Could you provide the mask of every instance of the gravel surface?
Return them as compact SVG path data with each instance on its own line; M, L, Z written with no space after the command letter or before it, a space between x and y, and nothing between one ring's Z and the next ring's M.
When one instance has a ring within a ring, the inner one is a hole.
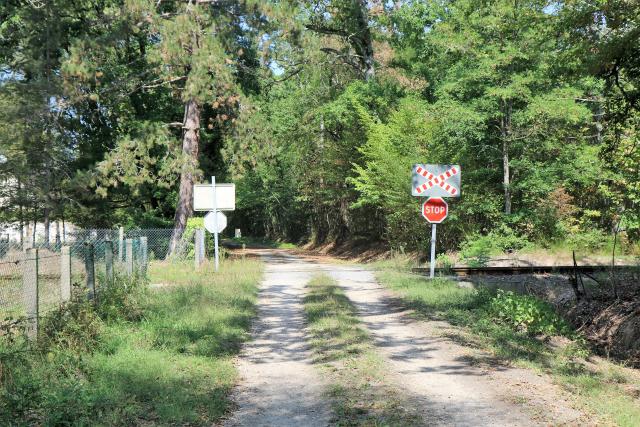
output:
M238 409L224 425L230 426L325 426L330 424L331 415L330 406L324 395L325 385L312 365L310 348L307 343L302 302L306 285L315 271L314 266L284 254L275 256L266 250L263 254L266 263L265 276L261 286L258 304L258 316L255 323L251 341L246 344L238 360L238 365L241 381L233 397Z
M335 278L356 307L364 326L369 330L380 353L385 359L393 378L404 397L418 408L426 425L492 426L588 425L588 418L572 408L566 395L547 378L527 370L508 367L492 362L488 355L455 342L446 336L452 326L444 322L425 322L412 319L409 312L399 308L395 296L377 283L372 272L360 266L309 261L278 251L262 251L267 267L259 301L259 312L252 341L246 345L238 364L242 380L234 396L238 409L226 425L261 426L314 426L331 425L332 416L325 392L326 386L311 363L311 354L307 344L302 301L306 284L315 273L324 272Z

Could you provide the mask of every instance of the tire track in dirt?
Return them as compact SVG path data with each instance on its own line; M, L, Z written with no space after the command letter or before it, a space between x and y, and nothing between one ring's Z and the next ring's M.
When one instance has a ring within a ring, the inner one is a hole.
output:
M325 386L312 364L310 348L307 343L302 298L305 292L305 286L316 270L314 265L284 254L266 251L262 253L266 264L264 280L261 285L258 301L258 313L252 332L252 341L245 343L237 364L241 380L232 397L237 407L225 426L328 426L332 415L329 403L324 396Z

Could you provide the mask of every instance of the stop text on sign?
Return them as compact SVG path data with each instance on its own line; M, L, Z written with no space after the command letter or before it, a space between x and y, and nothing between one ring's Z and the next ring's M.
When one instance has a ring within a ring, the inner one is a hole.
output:
M439 223L443 222L446 218L448 214L448 203L441 198L437 197L432 197L423 203L422 208L422 215L428 222L433 223Z

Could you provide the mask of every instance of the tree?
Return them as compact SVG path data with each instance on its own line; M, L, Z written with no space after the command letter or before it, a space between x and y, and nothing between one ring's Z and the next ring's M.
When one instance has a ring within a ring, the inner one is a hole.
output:
M127 136L116 140L122 147L116 147L101 164L99 170L103 176L95 178L104 188L115 187L120 183L141 187L160 177L162 182L166 182L179 163L179 185L174 216L174 231L170 246L170 253L175 250L193 210L192 191L194 182L200 174L200 160L202 128L206 122L208 129L224 128L231 120L240 100L238 82L248 81L246 75L247 67L240 73L236 65L257 65L243 59L247 50L247 35L251 31L240 29L243 23L253 22L253 16L259 16L259 11L250 4L206 2L193 2L169 3L141 0L126 3L116 18L118 31L106 31L102 39L86 38L77 42L65 69L71 86L80 97L98 100L112 111ZM152 151L123 161L131 167L121 168L122 159L133 154L124 147L137 138L147 138L139 129L153 129L153 145L144 145ZM170 142L168 127L179 127L182 149L175 163L177 150ZM165 108L164 115L151 112L147 102L154 99L160 101ZM182 103L181 121L176 120L175 100ZM97 75L108 90L102 90L93 84ZM123 110L134 113L131 119L118 114ZM146 179L140 179L139 169L147 171ZM127 55L123 57L120 53L122 45L126 46ZM163 124L166 130L162 131L154 122ZM158 164L155 159L158 154L161 160Z
M584 90L555 79L549 71L553 66L554 39L552 33L554 17L546 12L548 3L544 1L510 2L493 2L479 6L476 2L456 1L437 4L427 13L419 6L427 22L406 21L407 16L414 17L409 11L399 15L403 29L410 25L426 25L430 31L422 33L423 49L414 45L416 31L409 31L411 45L404 48L416 52L417 60L425 62L430 74L424 75L430 82L430 97L441 102L453 102L483 117L482 132L484 136L480 142L479 154L486 157L486 164L495 165L494 153L500 153L504 214L509 215L513 213L514 193L520 189L520 201L532 190L515 181L516 176L526 174L524 160L539 153L540 145L552 138L570 138L566 141L580 141L582 137L581 127L588 125L590 118L590 110L578 102ZM401 34L396 37L399 43L403 42Z
M308 20L305 24L306 28L319 34L338 38L343 46L324 46L321 50L334 56L341 61L350 66L366 81L371 81L375 76L375 67L372 31L370 27L370 18L368 8L368 2L364 0L341 0L321 1L312 0L303 3L304 13L308 15Z
M87 13L88 2L59 1L55 6L51 1L29 3L25 5L16 1L6 1L0 7L0 76L0 92L6 107L3 114L7 132L0 136L0 142L10 154L11 159L4 168L8 178L19 187L16 192L20 215L21 228L24 224L26 203L28 199L32 221L43 219L45 245L50 244L49 225L52 217L61 215L60 205L62 182L69 174L70 153L69 148L73 143L65 128L65 121L69 112L63 92L59 69L61 60L68 48L71 37L88 29L81 24L84 19L90 19L92 12Z

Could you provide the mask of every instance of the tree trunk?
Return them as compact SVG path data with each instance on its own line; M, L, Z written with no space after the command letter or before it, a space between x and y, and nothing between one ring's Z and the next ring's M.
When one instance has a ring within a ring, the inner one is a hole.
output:
M358 52L361 56L360 60L362 65L362 70L365 81L371 81L375 76L374 52L373 48L371 31L370 30L368 17L367 0L359 0L355 18L359 29L359 42L360 52Z
M25 250L25 232L24 227L25 229L24 214L24 209L22 201L22 192L21 183L18 179L18 187L19 209L19 216L20 238L20 246L21 250Z
M183 157L183 164L180 177L180 184L177 204L174 219L174 227L169 248L169 255L173 254L176 250L186 227L187 221L193 212L193 191L194 177L196 173L198 164L199 135L200 121L200 108L197 102L193 98L185 104L185 109L183 127L183 144L182 149Z
M511 214L511 202L510 179L509 152L509 145L507 140L503 138L503 175L504 199L504 208L507 215Z
M510 101L504 103L505 111L501 123L501 136L503 145L502 149L503 165L503 177L504 199L504 210L506 215L511 214L512 202L511 198L512 198L510 186L510 175L509 152L509 141L511 130L511 113L512 109Z

